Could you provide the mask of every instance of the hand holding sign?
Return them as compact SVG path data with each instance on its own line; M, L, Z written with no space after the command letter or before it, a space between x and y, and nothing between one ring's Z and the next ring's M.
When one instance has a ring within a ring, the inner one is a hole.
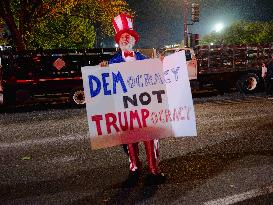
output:
M99 65L102 67L108 67L109 66L108 61L102 61Z

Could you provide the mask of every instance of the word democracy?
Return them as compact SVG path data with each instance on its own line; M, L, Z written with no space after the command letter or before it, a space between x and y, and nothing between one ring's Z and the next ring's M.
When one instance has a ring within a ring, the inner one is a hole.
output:
M120 87L123 93L125 93L128 91L127 87L131 88L133 88L137 86L141 88L144 87L150 86L154 86L158 84L166 84L170 83L174 81L178 81L178 72L180 68L181 67L179 67L170 69L164 71L163 74L159 73L149 74L147 73L134 76L129 76L126 81L124 79L122 75L119 70L117 73L112 72L110 73L108 72L102 73L100 77L92 75L88 76L90 92L90 96L92 97L96 97L102 91L104 95L110 95L117 94L117 87ZM127 83L126 87L125 81Z

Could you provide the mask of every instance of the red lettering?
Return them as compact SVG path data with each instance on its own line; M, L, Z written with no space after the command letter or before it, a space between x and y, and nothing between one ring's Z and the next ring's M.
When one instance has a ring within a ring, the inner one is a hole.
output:
M160 121L164 123L165 121L163 117L162 118L163 112L163 111L162 109L159 113L159 121Z
M116 126L117 119L115 114L113 113L107 113L105 116L107 131L109 135L111 132L111 126L113 126L113 128L117 131L115 132L119 132L120 131L117 125Z
M175 107L173 115L173 120L175 121L179 121L179 117L177 112Z
M151 116L151 120L154 124L158 123L158 119L157 114L158 113L152 112Z
M149 110L145 109L141 109L142 121L143 127L147 127L146 120L149 116Z
M187 106L183 106L176 108L171 109L173 110L165 109L161 110L157 112L151 112L147 109L135 110L129 111L117 112L117 114L113 113L109 113L105 114L105 125L107 133L110 134L114 131L116 132L132 130L135 128L140 128L149 126L147 118L148 120L150 117L152 124L165 123L175 121L190 120L191 116L191 107ZM97 130L98 135L102 135L102 129L101 124L104 123L104 119L102 115L95 115L90 118L95 122Z
M134 127L134 123L133 125L135 118L137 120L139 127L139 128L143 128L142 127L139 116L137 110L133 111L130 111L130 129L132 130Z
M100 122L102 119L102 115L95 115L90 118L92 119L90 120L95 121L98 135L102 135L102 132Z
M184 111L183 107L179 107L179 113L178 111L180 120L185 120L185 116L183 114L183 109Z
M124 131L128 130L128 123L127 116L126 112L123 112L124 120L124 124L123 126L122 121L121 117L122 119L121 114L123 113L119 112L118 111L118 115L120 127L122 131Z
M171 113L169 109L166 109L165 112L166 121L167 123L170 119L170 123L172 121L171 117Z

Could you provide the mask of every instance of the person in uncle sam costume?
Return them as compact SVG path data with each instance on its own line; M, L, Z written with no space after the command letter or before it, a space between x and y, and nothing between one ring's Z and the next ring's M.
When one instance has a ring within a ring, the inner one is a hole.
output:
M148 58L139 52L133 52L133 46L139 41L139 37L138 33L133 30L133 21L132 17L126 14L120 14L114 18L113 22L113 26L115 31L115 42L119 45L120 49L109 62L105 62L105 61L101 63L101 66L107 66L108 63L111 64L117 63L128 62L138 60L143 60ZM165 177L163 173L161 173L158 167L159 149L158 140L151 140L147 141L144 141L145 148L147 160L149 174L146 181L156 184L162 183L165 181ZM130 167L129 178L126 180L131 184L135 184L138 180L142 168L142 164L139 158L139 143L131 143L133 144L124 145L122 146L126 146L125 151L129 152L128 153L130 165L128 166Z

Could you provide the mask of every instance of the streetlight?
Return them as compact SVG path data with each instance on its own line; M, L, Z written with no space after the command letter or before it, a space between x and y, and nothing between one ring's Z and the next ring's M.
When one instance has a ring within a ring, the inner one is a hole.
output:
M220 32L224 27L225 26L221 23L217 23L214 27L213 31L214 30L216 32Z
M116 43L115 42L115 46L116 52L118 49L119 45Z

